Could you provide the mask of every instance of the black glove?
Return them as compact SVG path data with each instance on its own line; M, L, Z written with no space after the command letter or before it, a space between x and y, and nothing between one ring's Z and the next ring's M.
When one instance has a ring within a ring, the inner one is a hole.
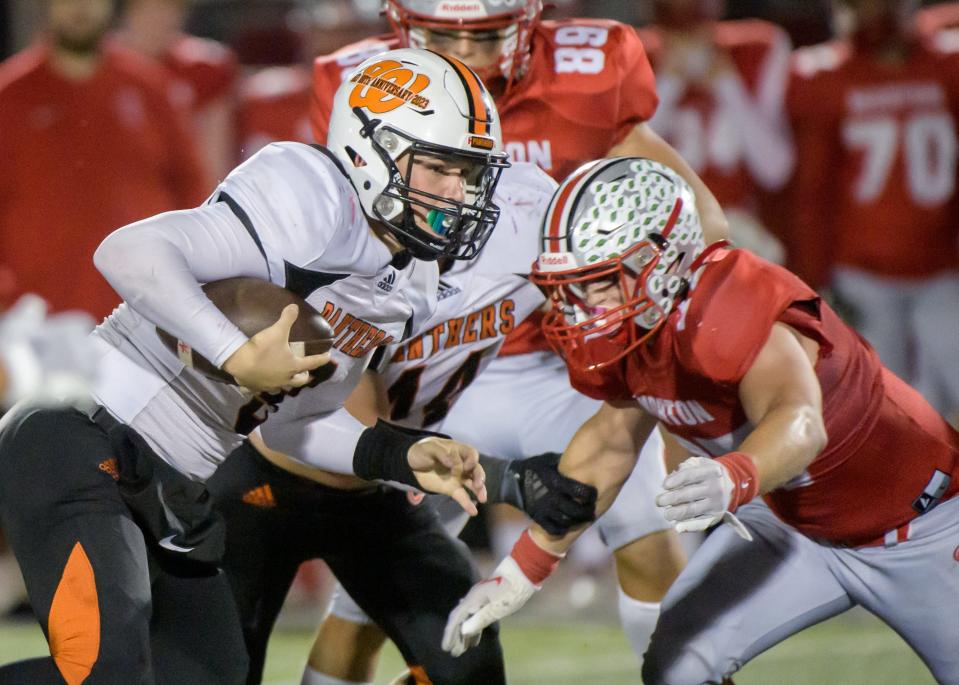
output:
M488 475L487 481L489 495L498 501L508 503L522 510L551 535L564 535L572 528L595 520L596 488L560 474L557 469L561 454L548 452L540 455L508 462L498 488L491 487ZM489 470L483 461L487 475Z

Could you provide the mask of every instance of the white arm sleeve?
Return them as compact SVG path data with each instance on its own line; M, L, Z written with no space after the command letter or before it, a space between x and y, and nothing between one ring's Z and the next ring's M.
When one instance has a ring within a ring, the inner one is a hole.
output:
M268 279L267 264L252 238L226 204L217 203L186 210L164 213L117 230L105 239L94 254L95 265L124 300L139 313L174 336L184 340L218 367L248 339L214 305L201 290L200 284L240 275Z
M281 452L306 465L336 473L353 475L353 456L359 439L366 426L353 417L344 407L321 415L295 417L284 422L282 414L272 416L260 428L261 437L270 448Z

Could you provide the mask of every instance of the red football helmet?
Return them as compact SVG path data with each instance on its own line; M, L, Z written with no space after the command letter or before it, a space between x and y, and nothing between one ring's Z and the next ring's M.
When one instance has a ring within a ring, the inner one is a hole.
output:
M539 20L543 5L542 0L385 0L386 14L403 46L445 51L435 44L436 34L466 31L481 33L496 32L500 49L494 61L488 65L468 64L485 81L497 78L505 79L507 89L526 73L530 59L530 44L532 33Z

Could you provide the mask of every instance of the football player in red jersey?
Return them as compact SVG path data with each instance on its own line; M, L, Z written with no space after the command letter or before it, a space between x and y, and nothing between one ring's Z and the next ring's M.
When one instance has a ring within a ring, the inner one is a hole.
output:
M653 75L642 45L633 28L608 20L541 21L541 0L447 2L442 0L388 0L384 7L395 32L356 43L315 61L311 120L316 141L325 141L332 94L346 73L361 60L398 44L425 47L457 57L476 69L493 94L502 117L504 148L514 160L534 162L559 181L584 161L606 155L636 154L656 159L678 169L696 190L698 207L710 238L726 237L726 219L711 192L675 150L646 124L657 104ZM512 457L562 449L577 420L569 421L569 415L584 418L595 411L595 404L571 391L559 360L548 354L534 315L509 337L501 355L454 406L446 428L490 452ZM656 619L658 601L684 561L673 532L662 529L662 519L650 502L640 522L633 511L622 511L622 527L609 545L616 549L617 568L623 589L620 596L623 620L635 650L641 656ZM362 654L359 665L344 657L358 641L346 633L368 633L367 627L357 628L356 616L337 607L318 640L304 682L314 685L369 679L373 668ZM492 432L505 436L522 431L544 436L525 441L536 445L527 451L509 449L512 445L493 441ZM538 395L534 403L522 397L525 389ZM488 425L498 425L499 431L483 430ZM565 420L553 409L567 411Z
M788 101L796 141L797 169L793 180L788 252L792 269L813 287L829 286L851 314L851 320L875 348L886 367L915 385L940 412L953 412L959 405L959 264L956 175L959 152L959 41L922 41L913 32L913 3L906 0L849 0L842 5L848 35L843 39L797 51Z
M653 3L653 23L638 31L655 72L659 106L648 124L678 151L713 192L729 218L731 234L739 246L744 246L773 261L783 262L783 245L763 226L764 207L768 214L769 194L780 190L791 174L795 157L784 106L792 46L788 35L778 26L758 19L721 21L726 3L722 0L659 0Z
M959 578L953 553L959 529L959 436L920 395L882 365L875 352L810 287L789 272L747 252L704 242L690 187L674 171L648 159L624 158L586 164L557 189L544 223L543 252L534 269L534 280L547 289L553 306L545 321L546 334L566 358L573 386L605 402L599 412L580 428L560 462L560 472L599 489L597 514L607 507L632 469L637 449L658 420L696 454L667 476L657 502L679 531L702 530L719 524L668 592L641 674L646 685L719 683L761 652L794 633L858 604L874 613L906 639L940 683L959 683L959 656L948 628L959 606ZM478 629L519 609L550 574L581 529L552 537L534 524L487 580L476 585L450 616L443 647L457 655L476 643Z

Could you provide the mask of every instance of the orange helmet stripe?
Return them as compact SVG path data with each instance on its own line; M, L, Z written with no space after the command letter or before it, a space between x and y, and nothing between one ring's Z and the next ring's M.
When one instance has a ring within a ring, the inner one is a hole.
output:
M485 88L474 72L458 59L438 53L433 53L440 56L451 65L461 80L468 97L470 121L470 133L478 135L491 135L492 114L488 107L488 102Z

